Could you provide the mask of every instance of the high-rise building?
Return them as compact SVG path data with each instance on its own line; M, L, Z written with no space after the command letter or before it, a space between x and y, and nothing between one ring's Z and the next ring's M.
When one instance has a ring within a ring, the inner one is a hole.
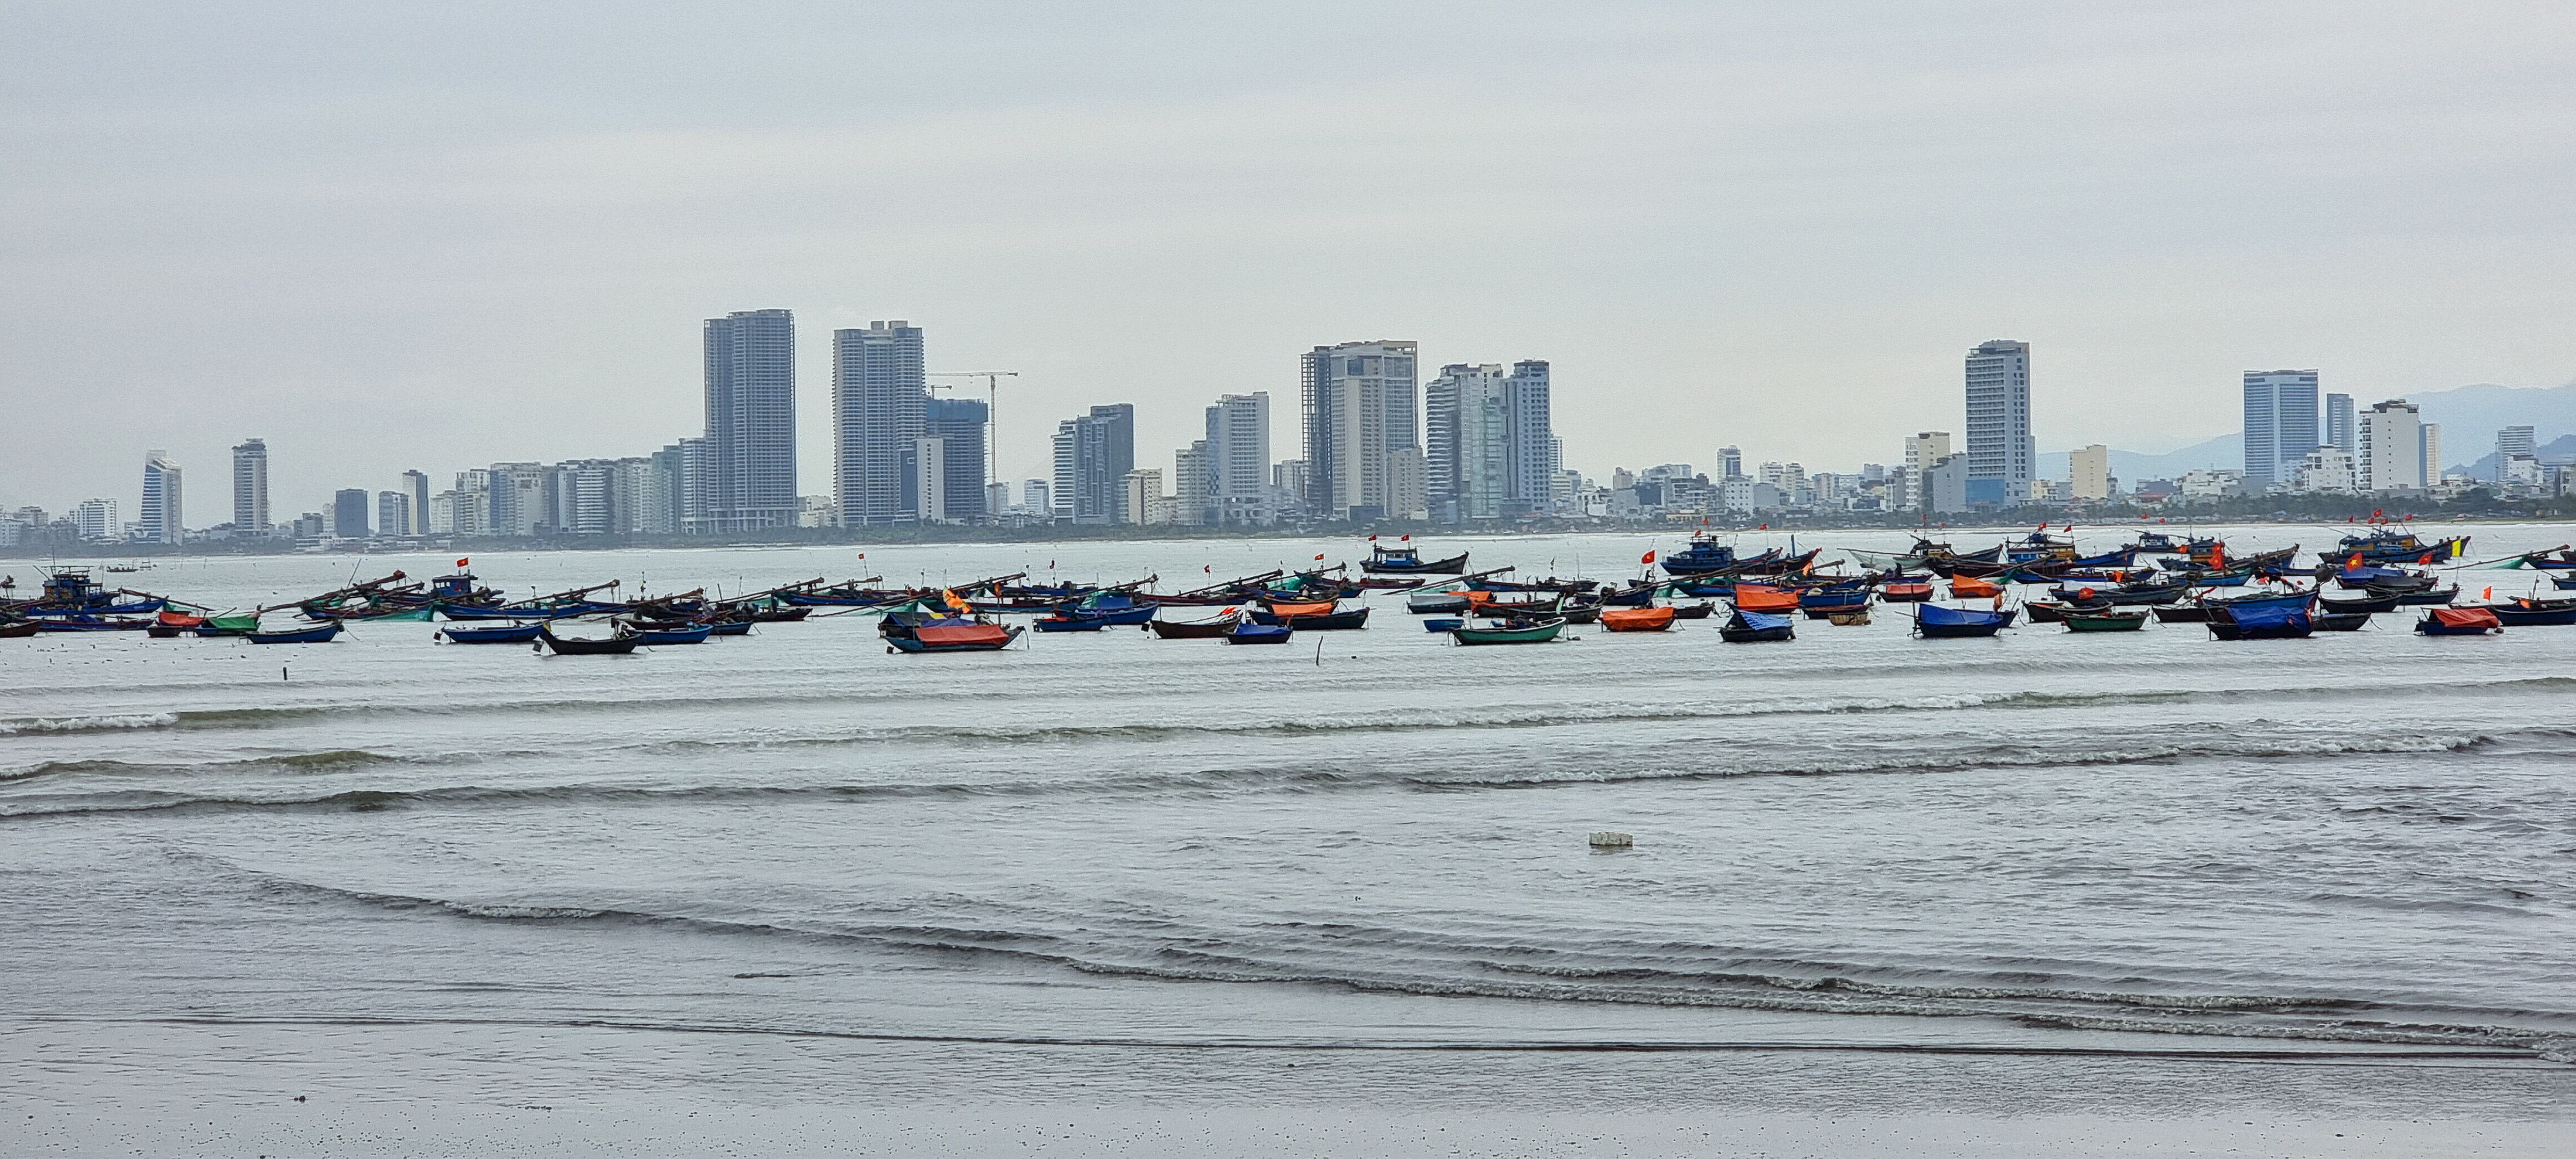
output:
M1426 438L1424 477L1428 508L1444 521L1488 520L1545 513L1555 508L1554 443L1549 365L1544 361L1530 360L1513 364L1507 373L1501 364L1451 364L1423 387Z
M1909 485L1907 492L1900 499L1900 507L1919 510L1928 508L1928 497L1924 490L1930 468L1953 454L1952 435L1948 432L1929 431L1916 433L1905 440L1903 452L1903 465Z
M1012 511L1014 506L1010 498L1010 486L1007 482L996 481L987 484L984 488L984 509L988 517L998 517Z
M1022 484L1020 506L1026 514L1041 519L1052 519L1055 514L1051 485L1047 479L1025 479Z
M1134 468L1134 413L1132 404L1094 405L1089 414L1060 422L1054 441L1055 477L1052 495L1056 519L1081 524L1112 524L1132 521L1122 514L1125 475Z
M932 437L915 438L902 460L905 476L901 504L905 517L924 522L946 522L943 513L951 503L946 493L949 476L947 460L948 440Z
M2349 394L2329 393L2324 395L2323 424L2323 444L2340 448L2349 454L2356 452L2358 447L2355 423L2355 411L2352 398Z
M925 401L923 435L942 440L944 470L941 507L919 511L922 518L958 523L976 522L987 515L985 502L986 462L986 429L990 414L988 404L982 400L929 398Z
M370 536L369 517L369 494L364 489L342 489L335 493L331 534L339 538L361 539Z
M1564 491L1559 476L1561 445L1552 430L1552 394L1549 363L1537 360L1516 362L1504 381L1507 476L1504 486L1503 503L1505 517L1548 514L1558 509Z
M1976 506L2012 507L2030 500L2036 455L2031 422L2029 344L1995 339L1970 350L1965 359L1967 502Z
M2109 498L2111 485L2108 464L2108 449L2106 445L2096 443L2074 451L2070 455L2070 480L2072 497L2078 500L2102 500Z
M376 525L379 534L390 536L406 536L414 534L411 493L404 490L387 490L378 492L376 498Z
M1137 468L1124 473L1119 481L1118 522L1124 524L1151 524L1172 522L1169 498L1162 493L1162 470L1150 468Z
M1419 454L1417 345L1409 342L1382 341L1317 347L1302 356L1301 391L1305 459L1309 465L1309 513L1336 519L1373 519L1389 514L1389 453L1407 448Z
M1719 480L1744 477L1743 458L1740 447L1730 445L1718 448L1719 468Z
M1216 510L1209 469L1211 454L1209 441L1201 439L1175 452L1173 508L1172 523L1195 526L1214 522Z
M2417 407L2400 399L2378 403L2358 415L2359 454L2356 470L2358 489L2369 492L2428 487L2424 437Z
M2518 456L2537 456L2536 428L2531 425L2505 426L2499 430L2496 440L2496 450L2500 461L2508 461Z
M416 535L429 533L427 522L431 501L431 495L428 477L422 471L408 470L402 473L403 489L410 498L412 524L407 533Z
M2318 370L2282 370L2264 372L2248 371L2243 374L2243 457L2244 485L2249 492L2259 492L2275 484L2292 483L2310 451L2318 447Z
M181 470L160 450L148 451L145 465L142 499L138 514L137 536L142 542L176 544L183 540L184 510Z
M791 312L782 308L733 313L704 323L707 468L704 511L693 531L723 533L796 525L801 502L797 489L794 326Z
M2445 473L2440 423L2420 423L2418 427L2418 455L2423 467L2424 487L2433 487L2441 482Z
M907 503L905 495L919 490L905 469L925 432L927 397L922 330L902 320L871 322L867 328L834 331L835 497L844 526L879 524L918 517L939 519L940 511L922 511Z
M232 448L233 480L233 534L237 537L264 537L271 534L267 450L262 439L250 438Z
M1226 394L1206 410L1207 475L1213 521L1228 524L1266 524L1273 515L1270 502L1270 397L1266 391L1247 394Z
M479 537L495 534L492 522L494 485L492 472L487 469L469 469L457 473L450 514L452 534L462 537Z
M74 506L68 517L73 524L77 534L84 540L103 541L117 538L121 531L121 522L118 516L119 508L116 500L105 498L90 498Z

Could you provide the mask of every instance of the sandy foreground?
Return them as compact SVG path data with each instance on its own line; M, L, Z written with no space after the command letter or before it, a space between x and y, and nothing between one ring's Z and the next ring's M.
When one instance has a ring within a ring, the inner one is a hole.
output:
M2576 1153L2576 1067L2515 1061L2341 1056L2270 1062L2167 1056L1913 1055L1868 1051L1731 1051L1653 1054L1037 1047L506 1025L376 1026L50 1021L0 1023L0 1156L770 1156L893 1155L1021 1156L1560 1155L1575 1151L1650 1156L2558 1156Z

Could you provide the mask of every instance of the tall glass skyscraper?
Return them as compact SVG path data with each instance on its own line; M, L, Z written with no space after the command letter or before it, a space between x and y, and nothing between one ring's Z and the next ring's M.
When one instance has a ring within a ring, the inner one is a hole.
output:
M1091 407L1089 414L1062 421L1054 438L1055 479L1052 494L1055 518L1060 521L1091 525L1122 523L1121 503L1125 477L1134 467L1134 409L1131 403Z
M795 526L801 505L797 491L794 324L790 310L771 309L733 313L704 323L706 438L709 450L703 513L689 530L700 534Z
M2338 393L2324 394L2324 433L2323 444L2339 448L2347 452L2357 452L2357 441L2354 404L2351 395Z
M942 512L914 512L904 496L918 493L904 464L918 453L917 440L925 436L926 399L923 331L902 320L871 322L867 328L834 331L835 498L841 523L850 527L916 517L941 518ZM949 448L945 454L962 454L962 448ZM980 496L980 477L972 489Z
M265 537L271 533L267 451L262 439L250 438L232 448L233 478L233 534L238 537Z
M2319 445L2318 370L2247 371L2243 376L2244 448L2243 457L2246 490L2256 493L2276 483L2294 481L2302 463Z
M2030 500L2036 455L2031 426L2029 344L1997 339L1970 350L1965 360L1965 452L1967 456L1966 501L1973 506L2010 507Z
M144 481L137 533L144 542L174 544L181 543L183 527L182 471L160 450L148 451L144 471Z
M1397 459L1408 451L1417 468L1421 454L1418 394L1418 346L1410 342L1378 341L1315 347L1301 357L1301 395L1305 460L1308 465L1308 511L1330 519L1380 518L1405 505L1406 479Z
M987 470L985 461L986 431L991 409L983 400L929 398L924 403L923 436L942 440L943 505L940 511L919 511L920 518L965 522L977 520L986 515L985 494Z

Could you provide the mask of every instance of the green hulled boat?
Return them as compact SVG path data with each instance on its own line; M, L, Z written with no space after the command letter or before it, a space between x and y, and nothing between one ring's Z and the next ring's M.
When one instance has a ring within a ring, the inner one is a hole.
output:
M2130 612L2107 612L2091 613L2069 612L2062 613L2062 619L2070 632L2103 632L2138 631L2148 618L2148 612L2142 609Z
M1551 642L1556 639L1566 623L1562 617L1522 625L1487 627L1462 627L1452 630L1450 634L1459 645L1528 644Z

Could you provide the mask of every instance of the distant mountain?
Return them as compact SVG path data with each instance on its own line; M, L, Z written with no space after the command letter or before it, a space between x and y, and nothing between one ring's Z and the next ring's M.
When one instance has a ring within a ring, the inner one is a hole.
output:
M2552 388L2517 388L2491 384L2482 384L2405 396L2419 407L2424 421L2442 424L2442 445L2451 468L2489 479L2495 478L2494 442L2497 431L2508 425L2534 425L2537 441L2546 445L2576 432L2576 384ZM2380 400L2355 398L2356 406L2364 408Z
M2193 469L2234 469L2243 466L2243 438L2241 432L2228 434L2161 455L2151 455L2115 449L2108 451L2108 468L2124 489L2136 481L2151 479L2173 479ZM2037 464L2037 476L2044 479L2066 479L2071 477L2070 453L2065 451L2041 452Z
M2536 446L2536 455L2544 462L2576 462L2576 435L2567 435ZM2491 449L2487 454L2465 465L2454 465L2449 470L2466 473L2473 478L2491 481L2499 477L2501 466L2500 455ZM2450 434L2446 427L2445 432L2446 443Z

